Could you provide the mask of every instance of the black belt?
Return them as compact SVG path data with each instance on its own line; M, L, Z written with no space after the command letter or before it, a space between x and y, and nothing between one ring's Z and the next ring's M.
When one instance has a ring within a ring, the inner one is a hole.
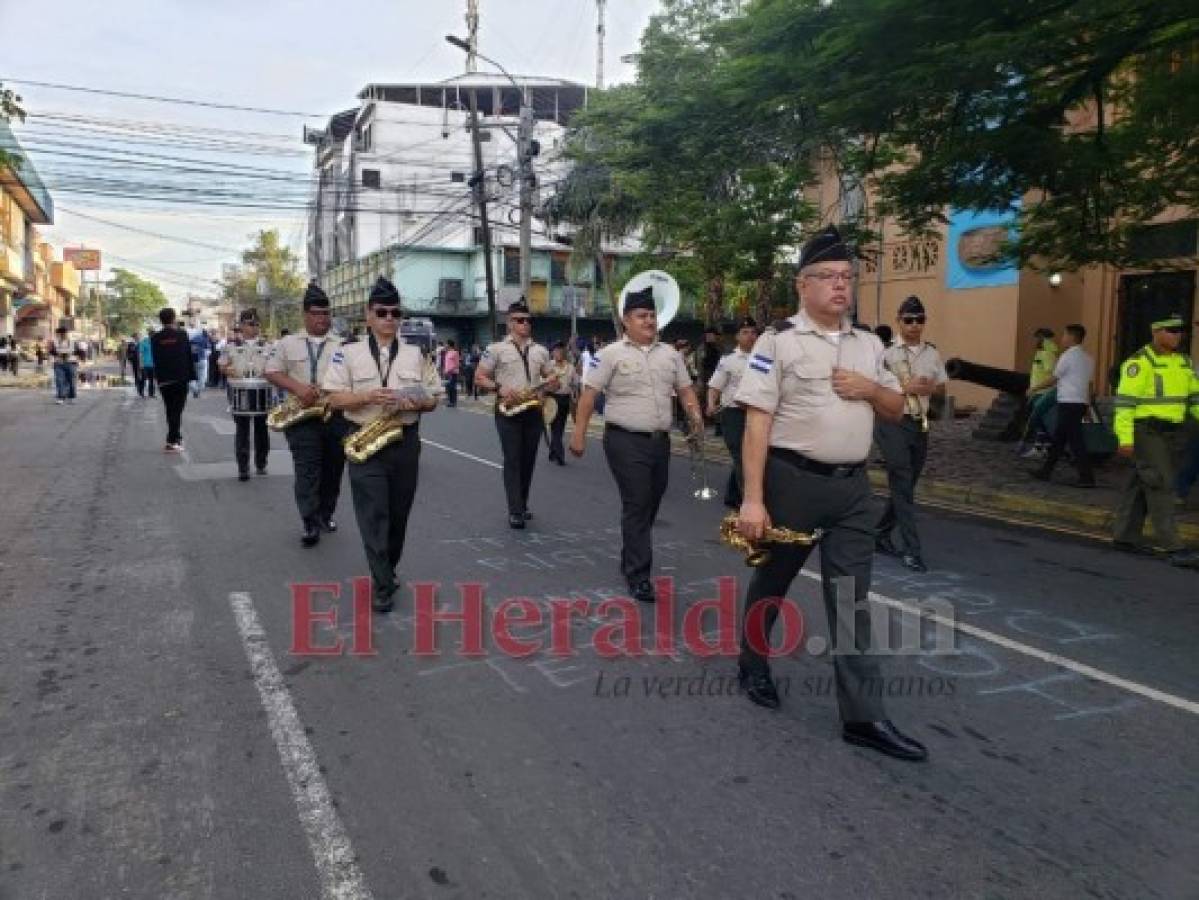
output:
M854 476L865 468L865 462L850 464L830 464L811 459L787 448L770 447L768 452L770 456L802 470L827 477L845 478Z
M668 437L670 433L669 430L660 430L644 431L629 429L613 423L608 422L605 427L609 429L628 434L651 438Z

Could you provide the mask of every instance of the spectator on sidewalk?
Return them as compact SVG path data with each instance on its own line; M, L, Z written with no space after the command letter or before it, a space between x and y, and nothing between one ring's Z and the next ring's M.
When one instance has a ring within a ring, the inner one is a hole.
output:
M460 354L454 340L448 340L445 346L442 359L442 375L445 381L447 396L447 407L457 407L458 384L460 369Z
M139 396L155 398L155 375L150 332L137 341L138 360L137 379L136 387Z
M175 309L165 306L159 313L159 319L163 327L151 337L151 348L155 374L163 400L167 419L167 437L163 452L178 453L183 449L181 426L182 415L186 402L189 385L196 380L197 375L192 346L187 331L177 326Z
M39 373L43 372L46 359L46 350L40 339L35 344L35 353L37 364L37 368Z
M208 335L209 340L208 375L207 387L212 388L217 388L221 386L221 382L222 376L220 372L218 363L221 350L220 345L215 330L209 330Z
M50 347L50 355L54 362L53 370L56 393L56 403L60 405L65 402L73 404L76 398L76 381L78 364L73 345L68 336L68 329L64 326L59 326L55 333L55 338Z
M462 374L466 395L474 400L478 398L477 390L475 386L475 374L481 355L481 351L478 345L474 343L464 355L462 361Z
M1057 360L1053 374L1039 387L1056 389L1057 419L1054 435L1044 464L1029 473L1034 477L1047 482L1065 447L1069 446L1078 474L1077 486L1087 488L1094 487L1096 483L1083 435L1083 418L1090 405L1092 380L1095 367L1094 359L1081 347L1087 331L1081 324L1066 325L1062 338L1063 352Z

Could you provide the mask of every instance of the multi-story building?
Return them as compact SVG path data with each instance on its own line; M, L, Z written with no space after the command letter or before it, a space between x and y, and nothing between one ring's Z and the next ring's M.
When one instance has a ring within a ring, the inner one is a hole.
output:
M440 335L467 343L482 339L488 310L482 234L470 184L475 169L470 118L470 96L476 95L480 125L479 133L489 210L497 309L502 311L521 294L519 244L519 167L515 140L523 92L527 92L533 114L533 136L541 151L534 159L534 208L540 207L569 169L560 152L570 116L586 103L587 87L563 80L516 76L520 90L501 75L469 74L434 83L370 84L359 93L359 106L334 115L324 129L305 129L304 140L314 148L314 196L308 220L308 268L330 294L336 315L359 323L370 286L379 275L387 275L399 288L408 314L432 319ZM611 330L611 312L602 280L605 275L594 262L571 266L571 248L548 233L534 218L528 303L548 321L538 329L543 340L567 335L573 311L582 334ZM606 255L605 268L616 278L628 271L635 247L629 245Z
M52 224L53 206L51 197L32 163L24 153L8 125L0 120L0 153L16 161L0 167L0 334L25 338L24 332L39 336L57 326L56 316L70 315L73 311L62 312L57 285L53 286L53 258L42 251L35 226ZM71 286L71 279L64 269L59 278L66 290ZM78 294L77 277L74 284L74 297Z

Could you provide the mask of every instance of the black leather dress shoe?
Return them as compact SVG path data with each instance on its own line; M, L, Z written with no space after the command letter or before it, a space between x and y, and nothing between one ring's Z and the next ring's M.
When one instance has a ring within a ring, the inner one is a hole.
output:
M875 549L877 553L890 556L897 557L901 555L897 548L894 545L889 537L878 537L875 543Z
M320 529L316 520L311 520L304 523L304 527L301 539L301 542L304 547L312 547L319 543L320 537Z
M640 602L651 603L656 602L656 595L652 583L648 580L644 580L630 585L630 591L634 599Z
M267 475L267 466L261 466L257 468L257 473L259 476L263 476Z
M375 588L372 594L372 610L377 613L389 613L394 607L394 595L389 593L387 594L382 594Z
M906 554L901 557L901 562L904 567L914 572L921 573L927 572L928 568L923 561L918 555L910 554Z
M239 471L238 480L242 482L249 481L250 477L249 471L244 470Z
M523 514L512 514L514 515L509 515L508 520L509 527L513 529L525 529L525 519Z
M889 756L908 761L922 761L928 758L927 749L919 742L902 734L889 719L876 722L867 722L845 723L843 727L843 738L846 742L876 750Z
M533 515L530 511L526 509L523 514L523 517L526 522L533 520Z
M338 524L332 516L326 516L321 518L320 525L325 532L332 533L338 531Z
M1150 556L1152 557L1157 556L1157 551L1152 547L1147 545L1124 541L1113 541L1112 544L1113 549L1122 552L1138 555Z
M769 671L751 672L739 663L738 668L738 681L741 688L751 702L768 709L774 710L779 708L781 704L777 690Z

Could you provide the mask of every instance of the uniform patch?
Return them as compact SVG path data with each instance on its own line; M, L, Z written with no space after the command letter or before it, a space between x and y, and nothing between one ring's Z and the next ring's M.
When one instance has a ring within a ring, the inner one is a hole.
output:
M770 374L774 360L757 353L752 355L748 364L750 368L762 374Z
M589 359L588 368L598 368L600 365L600 358L593 356Z
M1140 370L1139 364L1134 362L1129 364L1126 368L1126 375L1129 377L1135 377L1139 374Z
M338 349L331 358L331 363L340 363L344 362L344 353Z

